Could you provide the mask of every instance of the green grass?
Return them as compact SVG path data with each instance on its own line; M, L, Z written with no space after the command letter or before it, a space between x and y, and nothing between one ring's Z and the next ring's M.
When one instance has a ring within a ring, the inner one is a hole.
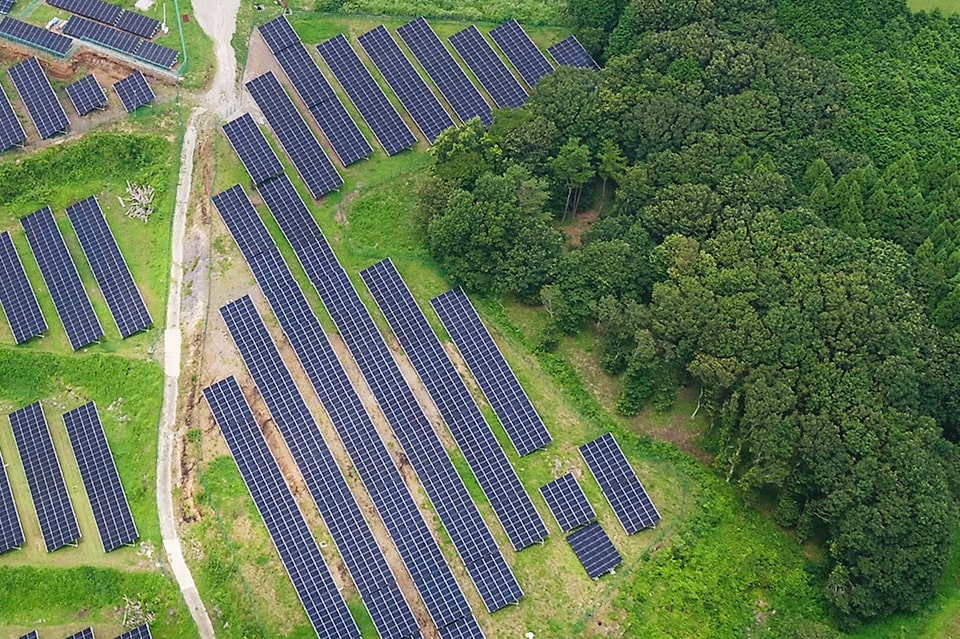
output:
M960 0L908 0L907 5L913 11L931 11L938 9L946 14L956 13L960 12Z
M549 24L556 25L562 23L565 3L561 0L518 0L511 2L504 0L459 0L455 2L440 0L346 0L340 10L352 14L386 15L395 16L423 16L429 18L444 18L474 21L491 21L500 22L515 18L525 24Z

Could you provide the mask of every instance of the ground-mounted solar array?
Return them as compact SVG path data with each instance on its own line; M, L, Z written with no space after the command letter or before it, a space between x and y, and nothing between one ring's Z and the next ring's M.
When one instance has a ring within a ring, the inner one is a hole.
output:
M89 74L66 86L65 89L79 116L85 115L96 109L100 109L106 105L107 98L105 93L94 75Z
M377 263L361 272L361 276L435 403L505 531L514 549L518 551L541 541L547 537L546 527L496 438L432 329L392 262L388 259Z
M47 330L47 325L34 292L28 279L21 260L12 241L9 232L2 232L0 236L0 302L17 344L21 344Z
M599 70L599 66L575 37L571 35L567 38L549 47L548 50L550 54L559 65L563 66L567 66L583 68L595 70Z
M48 52L59 57L66 56L73 44L73 40L68 37L10 17L5 15L0 21L0 37L25 44Z
M425 19L420 17L398 28L397 32L432 79L462 122L478 116L484 124L490 125L493 121L491 108L454 59Z
M160 28L160 22L154 18L130 11L124 10L121 14L115 25L118 28L134 34L146 39L151 39L156 35Z
M147 80L143 73L138 70L114 84L114 88L124 107L127 112L132 112L138 108L151 102L155 99L155 95Z
M223 125L223 130L228 140L250 176L255 187L283 173L283 167L279 159L250 114L245 114Z
M41 68L39 61L36 57L31 57L9 68L8 72L41 138L46 139L60 133L65 133L69 125L69 120L49 81Z
M9 13L15 4L14 0L0 0L0 13Z
M489 35L516 69L530 88L534 87L540 79L553 72L553 67L543 54L524 31L516 20L511 20L491 30Z
M147 624L143 624L124 633L115 638L118 639L152 639L152 635L148 625Z
M70 12L87 19L108 25L141 38L150 39L154 37L160 29L161 23L157 19L124 9L117 5L100 0L46 0L50 5Z
M431 303L477 381L479 386L502 424L518 453L522 456L544 447L551 441L550 435L512 370L464 292L459 287L432 299Z
M95 639L94 632L92 628L86 628L66 638L69 639Z
M90 402L63 414L63 420L80 472L86 493L90 502L104 551L109 552L122 546L132 544L139 536L127 498L122 486L116 465L94 402Z
M622 450L612 434L608 433L580 447L581 455L595 477L601 489L627 534L632 534L645 528L653 526L661 519L660 515L640 481L629 464Z
M621 556L606 533L598 522L594 522L566 536L567 540L582 565L591 579L595 579L619 566L622 562Z
M80 244L122 337L126 338L153 325L152 319L117 243L95 196L91 196L67 207L67 214L76 233Z
M27 634L20 637L19 639L38 639L38 634L36 630L34 630Z
M396 95L428 142L433 143L441 132L454 125L453 120L407 58L391 35L384 26L380 26L360 36L358 41Z
M21 219L27 238L72 347L75 351L86 346L102 337L104 333L80 278L79 274L49 207L45 207Z
M499 107L519 108L526 102L527 93L485 39L475 25L471 26L451 36L448 40Z
M240 185L236 185L214 196L212 200L225 224L237 243L241 252L248 261L275 246L272 238Z
M0 151L4 151L14 146L22 145L26 138L26 134L21 123L14 110L4 89L0 85Z
M2 455L0 455L0 554L21 546L25 539L17 508L14 499L11 486Z
M263 24L258 27L258 31L274 55L293 45L301 43L300 39L284 15Z
M362 62L345 37L341 34L318 45L317 49L387 154L393 155L415 144L416 138Z
M127 32L119 30L101 23L78 15L70 18L66 23L63 29L63 33L71 37L90 42L130 55L134 55L143 42L142 38Z
M36 402L10 414L9 418L47 551L50 552L79 540L81 535L73 507L70 500L59 460L40 403Z
M561 531L567 532L587 524L596 519L596 514L579 484L573 474L568 473L540 487L540 491L556 520Z

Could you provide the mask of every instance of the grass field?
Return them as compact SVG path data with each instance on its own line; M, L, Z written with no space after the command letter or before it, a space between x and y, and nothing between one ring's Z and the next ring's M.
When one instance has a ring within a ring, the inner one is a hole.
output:
M960 12L960 0L907 0L907 4L910 9L914 11L931 11L938 9L946 14L956 13Z

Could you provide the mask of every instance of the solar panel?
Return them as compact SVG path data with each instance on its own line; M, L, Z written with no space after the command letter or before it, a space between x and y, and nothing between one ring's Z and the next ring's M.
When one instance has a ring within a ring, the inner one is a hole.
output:
M276 55L278 61L304 103L311 113L339 159L346 166L369 155L372 149L307 50L301 44L287 48Z
M628 535L648 527L654 526L661 517L612 434L609 433L581 446L579 450L624 529Z
M546 527L487 422L413 297L391 261L386 259L361 272L361 276L437 407L516 551L540 542L547 537Z
M318 199L343 184L343 179L325 154L308 126L271 71L246 83L246 87L253 97L314 199Z
M503 355L464 292L458 288L432 299L431 304L447 330L515 447L519 455L524 456L549 444L551 438L539 416Z
M311 533L304 516L285 481L281 470L267 443L235 378L231 376L204 389L204 395L250 493L318 637L334 639L360 638L360 633Z
M63 33L68 36L90 42L131 55L135 54L144 41L137 36L80 16L73 16L66 23L63 29Z
M20 639L38 639L38 634L36 630L34 630L27 634L20 637Z
M438 629L440 639L483 639L484 635L475 617L471 616L457 621L447 626Z
M78 350L103 337L103 331L49 206L20 219L21 223L57 310L73 349Z
M85 115L95 109L99 109L105 106L107 100L106 95L95 76L88 74L75 82L64 87L79 116Z
M384 26L380 26L358 37L358 41L383 76L426 139L432 144L441 132L454 125L453 120L400 49L396 42Z
M63 420L80 472L86 493L90 502L104 551L109 552L136 540L139 535L114 460L94 402L89 402L64 414Z
M43 50L60 57L65 56L73 44L72 39L5 15L0 21L0 36L13 41L29 45Z
M247 261L251 260L257 255L274 247L274 243L266 228L260 220L255 210L240 185L236 185L214 196L212 200Z
M9 232L3 232L0 236L0 301L17 345L48 330L36 297L27 277L21 260L15 249Z
M153 639L148 625L144 624L137 627L116 637L116 639Z
M343 475L338 467L288 369L249 297L245 296L222 307L220 312L247 368L289 449L372 618L380 636L384 639L401 639L418 635L418 625Z
M13 496L10 482L6 470L6 464L0 454L0 554L14 548L20 547L25 539L16 505Z
M567 540L591 579L596 579L602 575L613 570L622 563L622 558L610 539L598 522L593 522L587 526L567 536Z
M70 636L66 639L95 639L94 632L92 628L87 628Z
M118 28L149 40L155 36L160 28L160 23L157 19L124 9L114 25Z
M265 203L276 219L284 235L290 244L296 248L319 235L320 229L303 200L286 175L281 175L260 187L259 192Z
M491 124L493 119L490 107L460 67L424 18L420 17L398 28L397 32L432 79L461 120L465 122L474 117L479 117L484 124Z
M475 25L471 26L451 36L450 42L498 106L518 108L526 102L527 93L485 39Z
M289 23L286 16L282 15L258 27L258 31L274 55L286 48L292 46L301 42L298 36Z
M13 146L17 146L22 145L26 138L25 132L2 86L0 86L0 151L4 151Z
M14 0L0 0L0 13L7 13L13 8L14 4Z
M95 196L91 196L67 207L67 214L78 237L80 245L90 265L119 331L123 339L151 327L153 322L119 247Z
M155 99L155 95L153 91L142 72L138 70L117 82L113 85L128 114L141 106L143 106Z
M570 472L540 487L540 491L556 520L561 531L568 532L586 524L596 519L596 514L576 479Z
M42 139L46 139L56 134L65 132L69 126L69 120L41 67L39 61L36 57L31 57L9 68L8 72L24 104Z
M223 125L223 131L249 174L254 185L258 185L282 173L283 167L279 159L263 134L249 113L245 114Z
M148 40L143 40L135 53L135 57L163 69L170 69L175 65L179 57L179 51L175 49L154 43Z
M40 402L36 402L10 414L9 418L47 551L50 552L80 539L81 535L59 462Z
M530 88L534 87L541 78L553 72L552 65L524 31L516 20L511 20L492 30L489 35L517 70Z
M392 155L415 144L416 138L374 79L344 36L340 34L316 46L321 55L387 154Z
M110 25L114 25L120 17L123 11L119 6L100 0L47 0L48 4L54 7L62 9L78 15Z
M555 44L548 48L549 53L556 61L559 65L599 70L599 66L575 37L572 35L567 38Z

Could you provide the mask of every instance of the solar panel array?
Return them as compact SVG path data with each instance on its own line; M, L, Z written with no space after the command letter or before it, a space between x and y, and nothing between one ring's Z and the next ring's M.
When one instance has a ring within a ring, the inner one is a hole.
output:
M0 13L7 13L13 8L14 4L14 0L0 0Z
M73 349L77 350L99 339L104 333L85 289L49 206L20 219L27 238Z
M452 119L401 50L396 42L384 26L380 26L360 36L358 41L383 76L426 139L432 144L441 132L454 125Z
M26 138L25 132L2 86L0 86L0 151L4 151L14 146L22 145Z
M0 301L17 345L21 344L47 330L47 326L36 297L27 277L21 260L16 251L9 232L3 232L0 236Z
M107 98L105 93L94 75L89 74L64 87L79 116L83 116L94 110L105 106Z
M38 634L36 630L34 630L27 634L19 638L21 639L38 639Z
M144 624L120 635L115 639L152 639L152 636L148 624Z
M204 395L233 456L243 479L265 524L311 623L320 639L347 639L361 635L311 533L304 516L285 481L281 470L269 447L235 378L231 376L204 389Z
M83 630L74 634L66 639L96 639L92 628L87 628Z
M343 184L343 179L327 157L308 126L271 71L246 83L246 87L253 97L314 199L318 199Z
M31 24L6 16L0 19L0 37L29 45L46 51L60 57L65 56L73 44L73 39Z
M78 237L80 245L88 261L122 337L127 337L152 326L152 319L110 228L95 196L91 196L67 207L67 214Z
M439 629L439 635L440 639L484 639L483 633L475 617L472 616L461 619L454 623Z
M117 468L96 408L92 401L64 414L63 420L80 472L86 493L90 502L104 551L109 552L136 540L139 536L128 501L122 486Z
M434 623L441 629L472 615L469 605L416 505L375 426L332 347L324 330L276 247L264 247L257 237L267 231L248 202L246 206L234 206L224 220L244 254L252 271L348 453L403 561Z
M284 15L282 15L274 19L265 23L258 28L260 34L274 55L287 48L301 42L298 36Z
M130 32L143 38L150 39L156 35L160 28L160 22L154 18L127 10L123 10L115 25L118 28Z
M142 38L86 18L78 15L70 18L66 23L63 29L63 33L68 36L101 45L129 55L134 55L143 42Z
M505 531L514 549L518 551L543 540L547 535L546 527L492 431L407 287L391 261L386 259L361 272L361 276L435 403Z
M580 447L580 453L597 480L600 487L627 534L632 534L647 527L654 526L661 517L612 434L608 433Z
M599 70L599 66L575 37L572 35L567 38L549 47L548 50L551 55L560 65L565 66L584 68L595 70Z
M10 414L9 418L47 551L50 552L80 539L81 534L50 433L40 403L36 402Z
M283 167L279 159L250 114L246 113L223 125L223 131L249 174L254 185L258 185L282 173Z
M437 86L461 120L465 122L474 117L479 117L483 123L489 125L493 120L490 107L460 67L424 18L420 17L398 28L397 32Z
M9 68L8 72L24 104L42 139L46 139L58 133L65 132L69 126L69 120L41 67L39 61L36 57L31 57Z
M273 239L260 219L256 211L240 185L236 185L214 196L212 200L244 256L248 261L257 255L274 247Z
M519 108L526 102L527 93L485 39L475 25L471 26L451 36L450 42L498 106L505 107Z
M553 72L552 65L524 31L515 18L497 27L490 32L490 36L520 74L529 87L534 87L541 78Z
M595 579L619 566L622 562L621 556L606 533L598 522L594 522L567 536L567 540L591 579Z
M179 58L179 51L175 49L147 40L143 40L140 45L134 56L139 59L147 62L164 69L170 69L175 65Z
M127 112L131 112L138 108L147 104L155 98L155 94L141 71L137 71L115 83L114 87Z
M387 154L393 155L415 144L416 138L343 35L340 34L316 46L319 52Z
M556 520L561 531L568 532L586 524L596 519L596 514L575 477L570 472L540 487L540 491Z
M115 24L123 12L122 8L116 5L100 0L46 0L50 5L84 17L111 25Z
M20 546L25 539L18 512L13 496L11 486L2 455L0 455L0 554Z
M221 314L249 372L252 377L291 453L371 616L380 636L384 639L400 639L419 636L418 625L345 479L341 473L288 369L249 297L245 296L220 308Z
M432 305L451 337L518 452L522 456L544 447L552 440L549 433L500 350L462 289L456 288L431 300Z

